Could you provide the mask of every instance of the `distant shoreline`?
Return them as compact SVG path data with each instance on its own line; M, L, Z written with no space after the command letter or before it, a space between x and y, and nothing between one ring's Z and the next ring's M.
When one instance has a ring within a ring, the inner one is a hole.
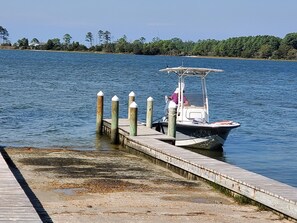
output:
M106 52L88 51L76 51L56 50L46 50L26 49L16 49L11 46L0 46L0 50L4 50L23 51L27 51L46 52L52 52L71 53L85 53L96 54L100 54L104 55L104 54L123 55L136 55L138 54L122 53L110 53ZM175 57L183 57L196 58L215 59L224 59L233 60L231 59L238 60L245 60L264 61L280 61L293 62L297 62L297 58L296 60L276 59L253 58L231 57L227 57L211 56L206 56L190 55L180 56L176 55ZM173 56L171 55L141 55L144 56Z
M297 60L293 60L277 59L271 59L255 58L250 58L234 57L224 57L208 56L185 56L183 57L198 58L215 59L225 59L229 60L227 59L233 60L231 59L238 60L247 60L264 61L282 61L293 62L297 62Z

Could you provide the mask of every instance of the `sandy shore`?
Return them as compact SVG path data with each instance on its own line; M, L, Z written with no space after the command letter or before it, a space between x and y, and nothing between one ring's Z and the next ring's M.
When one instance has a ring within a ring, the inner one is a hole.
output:
M257 206L237 204L234 199L215 190L203 181L190 181L164 168L157 166L142 158L117 150L95 151L77 151L62 149L7 148L6 148L5 151L21 173L28 185L40 202L50 219L54 222L155 222L229 222L250 222L254 223L283 222L292 222L277 215L270 211L259 210Z

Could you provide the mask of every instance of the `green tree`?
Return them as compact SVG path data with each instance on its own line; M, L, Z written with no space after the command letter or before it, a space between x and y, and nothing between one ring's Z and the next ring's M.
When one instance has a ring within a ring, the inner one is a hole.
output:
M283 59L287 58L287 55L289 51L292 48L282 42L279 47L277 51L273 53L273 54L272 58L275 59Z
M86 46L83 45L78 42L72 42L74 43L70 44L68 50L71 51L84 51L88 50Z
M54 44L52 40L50 38L45 45L45 49L48 50L52 50L54 48Z
M142 44L141 40L135 40L132 44L132 50L133 54L139 55L143 54L143 42Z
M29 42L27 38L21 38L23 39L19 39L17 42L19 48L22 49L27 49L29 45Z
M109 31L105 31L104 33L103 31L103 40L104 44L103 49L105 52L110 52L110 53L115 51L115 46L116 46L115 44L111 44L111 33Z
M144 37L140 37L139 39L140 43L144 44L146 40Z
M258 54L260 58L264 58L266 59L271 57L272 55L272 48L269 44L265 44L261 46L258 52L260 54Z
M93 34L90 32L89 32L86 34L85 41L89 42L91 48L93 45Z
M2 44L6 43L8 40L9 34L6 28L5 28L1 26L0 27L0 39L2 39Z
M62 47L60 46L62 45L59 38L55 38L53 39L49 39L46 44L45 43L44 49L49 50L61 50Z
M161 39L159 37L155 37L152 39L152 43L157 42L159 42Z
M284 44L291 47L295 49L297 49L297 33L290 33L286 35L283 40L283 44Z
M169 40L163 42L163 44L165 44L166 45L165 50L167 55L180 55L182 50L183 50L183 44L184 44L182 40L180 38L174 37L176 38L173 38Z
M108 44L111 40L111 33L109 31L105 31L103 34L103 36L105 44Z
M293 60L297 60L297 49L290 49L287 54L286 59Z
M117 40L116 45L116 52L121 53L125 53L129 52L129 43L127 42L127 38L125 34L123 37Z
M72 38L70 34L65 34L63 37L64 42L66 46L69 46Z
M219 41L211 39L207 39L209 40L200 40L194 45L193 49L193 53L194 55L207 56L214 56L216 51L216 46L218 45Z
M98 33L98 40L100 46L102 44L104 35L104 31L103 30L99 30Z
M53 39L52 40L52 41L54 45L54 50L61 50L61 45L62 45L59 38L55 38Z
M183 46L181 54L184 55L193 55L192 49L194 48L195 43L192 41L187 41L183 43Z
M134 41L132 44L132 50L133 54L139 55L143 54L143 48L145 43L145 39L146 38L143 37L139 38L140 39Z

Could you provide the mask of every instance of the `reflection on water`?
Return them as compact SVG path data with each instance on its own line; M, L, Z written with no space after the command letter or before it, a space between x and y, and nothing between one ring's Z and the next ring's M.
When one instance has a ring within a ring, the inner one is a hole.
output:
M95 141L95 147L96 151L104 152L109 153L117 152L121 145L117 145L113 144L110 143L110 139L109 137L105 135L96 134L94 135Z
M95 134L95 149L101 151L108 151L112 149L112 145L110 144L110 140L108 140L108 137L104 135Z

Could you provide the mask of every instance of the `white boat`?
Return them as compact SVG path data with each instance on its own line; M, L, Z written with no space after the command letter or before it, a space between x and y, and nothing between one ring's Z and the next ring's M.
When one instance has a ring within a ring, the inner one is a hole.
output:
M175 92L177 96L176 104L177 108L176 123L176 138L175 145L177 146L204 149L222 149L225 141L227 139L228 135L231 130L240 126L239 123L231 121L220 121L212 123L209 123L209 112L208 99L206 85L206 76L212 72L222 72L224 70L204 68L182 67L174 67L172 68L161 69L160 71L174 74L178 76L178 87ZM154 123L153 126L157 130L167 135L168 117L168 107L170 103L174 103L173 98L165 96L166 101L165 116L159 121ZM201 81L200 88L199 93L192 94L184 93L185 83L189 81L192 83L196 77Z

